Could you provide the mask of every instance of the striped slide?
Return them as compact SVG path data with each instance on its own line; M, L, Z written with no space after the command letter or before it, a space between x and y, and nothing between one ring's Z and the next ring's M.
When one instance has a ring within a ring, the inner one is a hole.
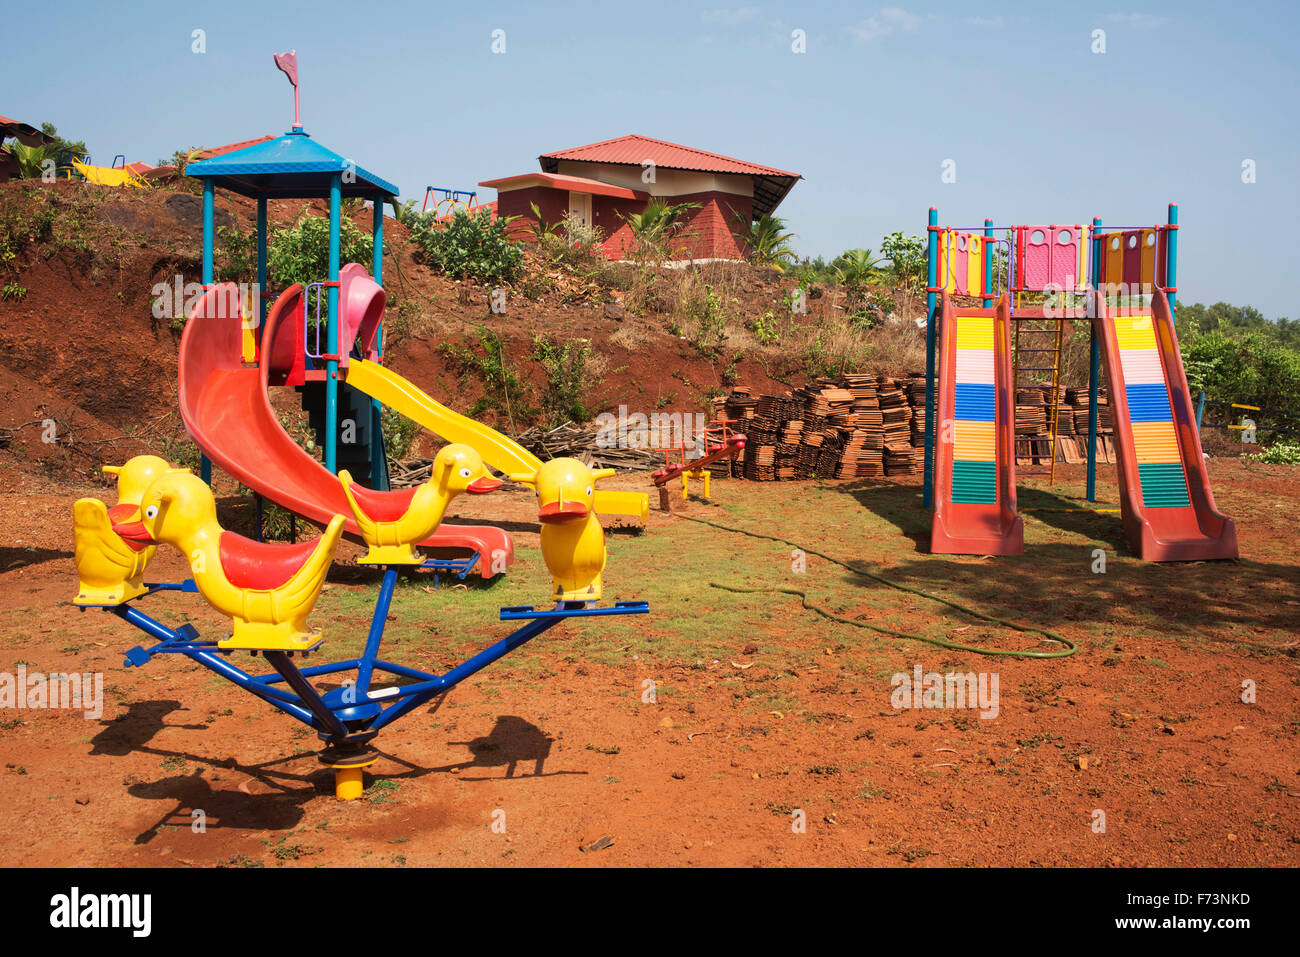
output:
M1128 545L1146 561L1178 561L1237 558L1237 542L1233 520L1218 512L1210 487L1171 312L1164 293L1156 291L1149 313L1134 308L1110 317L1104 299L1097 298L1093 333L1100 338L1112 398L1121 490L1121 510Z
M996 309L954 308L945 294L942 306L941 347L936 408L934 507L931 547L933 553L1007 555L1023 553L1023 525L1016 511L1015 468L1013 449L1014 414L1010 384L1009 301L1004 294Z

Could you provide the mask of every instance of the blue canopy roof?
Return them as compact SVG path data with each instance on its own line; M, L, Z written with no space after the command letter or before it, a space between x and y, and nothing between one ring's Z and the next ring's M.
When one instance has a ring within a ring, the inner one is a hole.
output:
M372 198L377 194L395 198L399 192L397 186L365 170L344 157L315 142L303 130L293 130L277 138L219 156L189 164L185 171L187 176L213 179L216 186L251 197L280 198L328 198L332 176L343 171L342 196Z

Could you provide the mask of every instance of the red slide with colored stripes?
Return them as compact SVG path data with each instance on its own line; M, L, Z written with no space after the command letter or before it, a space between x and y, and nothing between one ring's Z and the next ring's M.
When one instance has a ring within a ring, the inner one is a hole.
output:
M1110 388L1121 493L1121 510L1126 538L1131 548L1147 561L1187 561L1237 558L1238 546L1233 520L1218 511L1212 494L1174 324L1166 295L1156 290L1149 313L1135 309L1109 315L1104 298L1096 298L1094 331L1101 343Z
M1011 555L1023 554L1023 522L1017 513L1014 450L1014 397L1011 385L1010 334L1010 303L1005 293L995 309L954 307L945 293L942 302L941 347L937 386L934 497L931 552L947 554Z

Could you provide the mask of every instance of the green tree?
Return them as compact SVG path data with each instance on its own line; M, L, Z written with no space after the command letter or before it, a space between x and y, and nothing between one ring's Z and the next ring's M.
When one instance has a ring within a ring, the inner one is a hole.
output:
M58 134L56 126L49 122L43 122L40 127L46 135L52 138L52 143L48 144L49 155L57 160L60 155L65 151L71 154L75 154L78 158L84 157L88 152L84 140L71 141L66 139Z
M790 241L798 235L786 230L786 222L782 219L765 214L752 222L742 215L734 215L735 232L746 247L751 261L755 266L772 267L782 272L797 259Z
M270 280L279 285L287 286L296 283L306 284L328 279L329 221L324 217L310 215L305 207L293 227L275 231L268 244L268 272ZM344 216L340 222L340 265L357 262L368 267L373 259L373 237Z

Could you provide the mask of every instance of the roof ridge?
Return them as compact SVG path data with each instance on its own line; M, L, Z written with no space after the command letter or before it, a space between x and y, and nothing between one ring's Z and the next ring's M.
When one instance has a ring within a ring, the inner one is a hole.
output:
M573 154L632 140L652 143L704 157L763 171L763 173L789 176L800 178L798 174L789 171L754 163L739 158L636 133L630 133L625 135L570 148L543 153L540 158L575 158ZM560 154L571 154L564 157Z

